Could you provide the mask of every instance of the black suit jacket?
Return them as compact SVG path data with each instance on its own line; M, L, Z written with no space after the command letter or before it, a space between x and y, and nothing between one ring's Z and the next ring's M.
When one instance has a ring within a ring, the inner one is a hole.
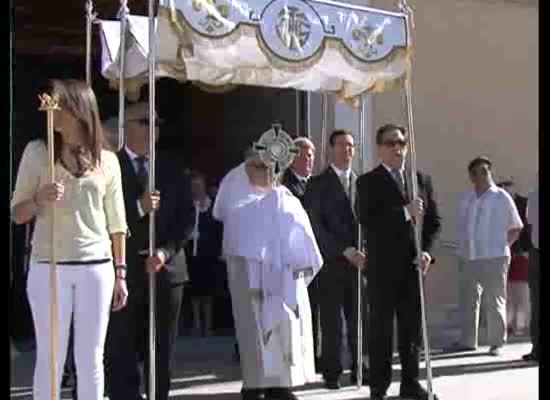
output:
M156 248L164 248L169 254L169 260L180 250L188 238L194 224L194 209L191 194L191 186L189 176L179 172L181 168L166 155L158 154L156 158L155 182L156 189L160 191L161 199L159 209L156 213L155 221L156 235ZM136 201L143 195L133 164L124 148L117 154L120 162L126 211L127 223L129 227L130 235L127 240L127 255L129 262L129 268L140 267L144 258L137 253L148 248L149 240L149 219L148 214L140 218ZM174 282L181 282L185 275L171 265L167 267L169 279Z
M321 252L327 266L334 262L347 261L343 255L344 250L348 247L357 247L357 223L350 200L333 168L329 166L326 170L319 175L309 178L304 197L304 207L308 214Z
M399 190L396 182L383 165L379 165L377 168L359 177L357 181L357 198L356 203L360 221L365 234L368 261L367 274L373 269L384 268L390 268L392 264L412 263L416 255L416 251L414 239L414 226L411 220L407 221L403 207L409 202ZM434 199L432 185L430 177L418 171L418 194L423 199L425 211L422 223L422 251L430 252L433 244L440 230L441 223L437 205Z
M304 200L304 196L306 188L306 183L297 178L295 174L288 168L283 175L281 183L289 189L291 193L299 199L303 205Z

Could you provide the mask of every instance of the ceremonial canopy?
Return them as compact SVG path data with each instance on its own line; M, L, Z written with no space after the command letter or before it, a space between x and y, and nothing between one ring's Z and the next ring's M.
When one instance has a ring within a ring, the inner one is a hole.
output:
M328 92L348 101L353 101L366 92L379 92L402 77L409 65L409 43L406 14L386 11L323 0L160 0L155 32L157 76L193 81L221 89L239 84ZM129 15L127 21L125 76L128 90L147 81L149 46L147 17ZM119 78L121 37L120 21L100 21L103 53L102 74L114 84Z

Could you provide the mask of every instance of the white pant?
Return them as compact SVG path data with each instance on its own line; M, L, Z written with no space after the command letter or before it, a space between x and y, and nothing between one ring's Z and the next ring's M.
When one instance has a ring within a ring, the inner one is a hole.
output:
M71 316L74 316L74 351L78 382L78 400L103 400L104 384L103 356L110 309L114 286L114 271L111 263L86 265L57 265L57 311L58 315L57 332L57 383L59 388L66 356ZM50 265L32 262L30 267L27 286L28 297L32 312L36 338L36 359L33 388L34 400L59 400L50 398L50 336L51 332L50 321Z

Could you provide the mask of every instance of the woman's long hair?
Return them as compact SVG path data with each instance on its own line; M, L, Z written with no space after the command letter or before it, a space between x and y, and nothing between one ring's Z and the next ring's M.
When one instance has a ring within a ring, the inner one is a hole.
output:
M99 165L101 161L101 152L104 148L108 149L109 147L104 137L102 125L100 119L96 97L93 91L86 82L74 79L51 80L52 93L59 96L59 104L60 108L71 114L80 122L83 134L83 142L80 148L76 149L75 156L81 161L89 167L93 168ZM62 142L58 136L55 142L55 156L56 160L60 159Z

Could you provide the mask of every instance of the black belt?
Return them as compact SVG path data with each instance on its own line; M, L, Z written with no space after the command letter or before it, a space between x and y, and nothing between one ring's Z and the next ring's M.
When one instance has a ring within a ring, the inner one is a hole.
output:
M59 261L55 263L58 265L88 265L99 264L110 263L113 261L109 258L103 258L105 259L93 260L88 260L82 261L84 260L76 261ZM36 263L43 264L50 264L50 262L48 261L40 261Z

